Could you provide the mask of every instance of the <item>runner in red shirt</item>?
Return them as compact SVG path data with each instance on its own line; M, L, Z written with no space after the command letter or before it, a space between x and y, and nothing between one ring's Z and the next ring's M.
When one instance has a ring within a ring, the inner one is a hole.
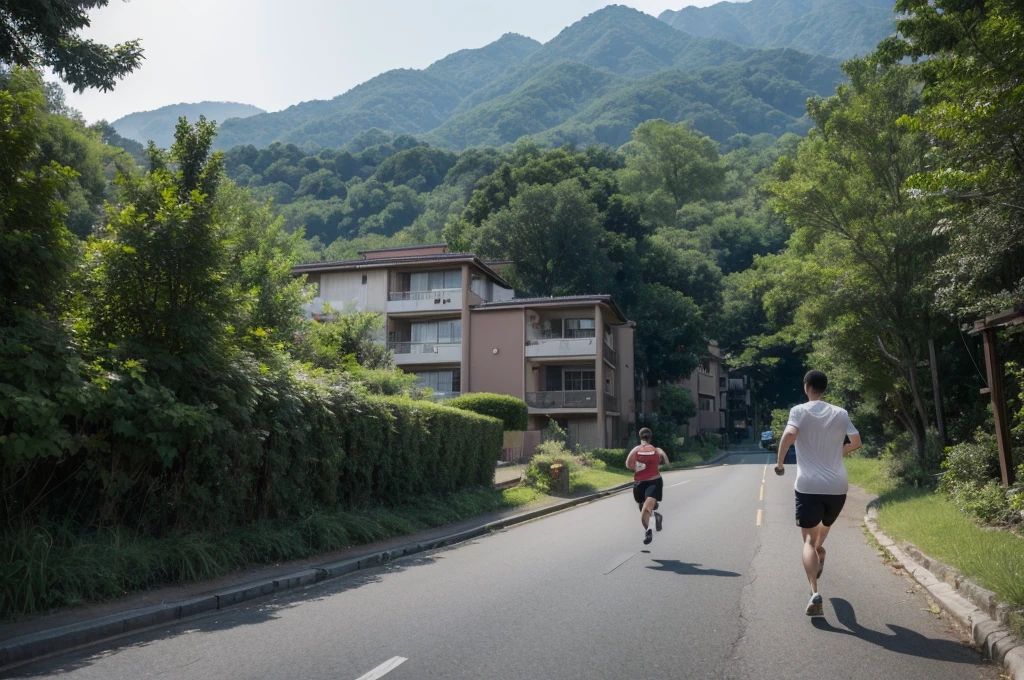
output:
M649 525L651 515L654 515L657 532L661 531L663 524L662 515L656 511L662 498L663 481L659 471L659 464L669 465L669 460L664 451L651 445L652 431L645 427L639 431L641 445L632 449L627 458L626 467L635 472L633 494L641 512L641 519L645 532L644 544L650 544L654 538Z

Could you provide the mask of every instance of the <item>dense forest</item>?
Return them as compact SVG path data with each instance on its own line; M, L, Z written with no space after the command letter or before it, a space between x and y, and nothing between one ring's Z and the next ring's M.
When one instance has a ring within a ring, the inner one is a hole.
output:
M687 6L677 11L667 10L658 17L675 28L695 36L721 38L745 45L764 47L789 47L803 52L843 59L865 56L874 51L879 42L895 33L896 19L891 0L750 0L743 2L719 2L706 7Z
M422 70L399 70L386 72L329 101L304 102L281 111L222 122L216 145L221 150L244 144L263 148L274 142L293 143L307 152L343 146L373 127L395 134L412 134L437 147L454 150L509 144L529 136L544 144L625 144L636 125L653 118L688 122L694 129L721 142L733 134L805 132L810 127L802 106L808 97L827 95L843 77L836 60L785 49L764 49L742 46L727 41L687 35L650 16L623 6L611 6L585 17L544 45L518 35L508 35L481 49L460 51Z

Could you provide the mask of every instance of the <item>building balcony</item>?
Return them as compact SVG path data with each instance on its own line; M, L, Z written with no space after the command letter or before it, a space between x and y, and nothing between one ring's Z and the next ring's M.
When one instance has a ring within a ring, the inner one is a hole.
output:
M539 334L527 339L525 353L527 358L560 357L587 356L596 356L597 352L596 338L592 336L564 337Z
M433 364L442 364L461 363L462 357L462 343L407 342L392 342L387 345L389 350L393 353L395 365L399 366Z
M617 353L606 340L604 346L604 357L613 367L618 365L617 357Z
M387 308L389 314L403 313L450 312L462 310L462 289L439 289L439 290L394 292L390 293Z
M619 412L619 403L617 397L606 392L604 396L604 401L605 411L615 412Z
M570 409L597 409L597 391L551 391L549 392L530 392L526 394L526 402L529 408L541 410Z

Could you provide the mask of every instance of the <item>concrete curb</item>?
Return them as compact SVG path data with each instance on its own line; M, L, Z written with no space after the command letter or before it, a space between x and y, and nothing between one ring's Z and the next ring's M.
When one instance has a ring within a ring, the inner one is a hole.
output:
M974 584L953 568L928 557L912 544L899 545L878 528L878 498L868 503L865 523L877 542L897 560L912 578L925 588L940 605L967 629L971 631L974 642L981 647L993 662L1002 664L1007 675L1015 680L1024 680L1024 642L1013 634L1008 624L1010 616L1022 614L1022 610L1015 611L997 598L995 594Z
M88 621L0 641L0 670L44 656L150 628L175 622L277 593L307 586L365 569L377 567L400 558L452 545L612 495L633 487L631 482L601 491L515 515L442 537L323 565L291 574L240 585L194 598L127 611Z

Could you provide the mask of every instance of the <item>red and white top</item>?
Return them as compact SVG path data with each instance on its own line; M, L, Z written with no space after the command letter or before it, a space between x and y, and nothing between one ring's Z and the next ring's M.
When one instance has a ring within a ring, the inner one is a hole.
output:
M661 453L657 448L650 444L643 444L635 449L636 453L635 458L636 465L635 469L634 480L638 482L650 480L660 477L659 466L661 459Z

